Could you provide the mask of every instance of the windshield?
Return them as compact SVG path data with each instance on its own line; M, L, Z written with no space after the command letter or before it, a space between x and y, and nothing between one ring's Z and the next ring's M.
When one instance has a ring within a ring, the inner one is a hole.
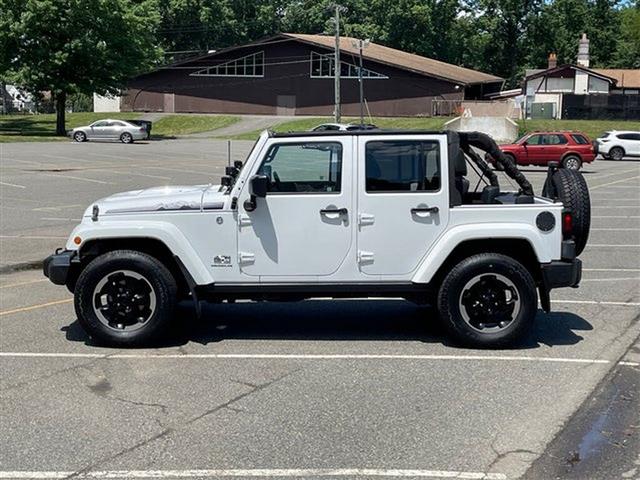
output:
M513 143L517 143L518 144L523 142L525 138L526 137L530 134L526 133L517 138Z

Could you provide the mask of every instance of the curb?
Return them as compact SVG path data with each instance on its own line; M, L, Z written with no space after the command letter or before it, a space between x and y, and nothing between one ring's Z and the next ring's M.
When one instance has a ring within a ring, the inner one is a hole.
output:
M1 266L0 269L0 274L8 274L23 271L42 269L43 263L42 259L37 261L30 261Z

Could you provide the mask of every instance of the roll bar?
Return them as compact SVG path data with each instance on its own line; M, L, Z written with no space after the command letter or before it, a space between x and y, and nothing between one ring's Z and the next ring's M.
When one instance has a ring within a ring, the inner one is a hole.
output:
M460 140L460 146L464 153L471 158L474 162L489 179L492 185L497 186L497 178L495 174L483 159L475 152L470 147L475 147L485 152L495 159L497 163L503 167L506 174L511 178L517 182L521 189L521 194L534 196L533 188L530 183L522 173L518 169L515 163L510 161L499 148L496 142L487 134L480 132L458 132Z

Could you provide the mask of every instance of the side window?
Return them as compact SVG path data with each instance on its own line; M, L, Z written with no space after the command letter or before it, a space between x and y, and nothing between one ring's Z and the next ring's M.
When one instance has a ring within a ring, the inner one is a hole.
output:
M622 140L640 140L640 134L626 133L624 134L618 134L617 137Z
M441 184L440 161L440 147L438 141L420 141L390 140L388 141L371 141L366 144L365 157L366 191L370 193L385 192L409 192L436 191L440 189Z
M560 145L568 143L566 138L562 135L558 134L550 134L544 136L544 140L543 143L547 145Z
M105 121L100 121L93 124L92 123L92 127L105 127L109 125L109 122Z
M270 148L257 173L265 175L270 179L269 192L280 193L337 193L341 191L342 145L336 142L317 142L309 143L305 142L274 145Z
M570 135L577 144L587 144L589 143L585 137L581 135L575 134Z
M527 144L530 145L541 145L543 144L541 135L531 135L526 141Z

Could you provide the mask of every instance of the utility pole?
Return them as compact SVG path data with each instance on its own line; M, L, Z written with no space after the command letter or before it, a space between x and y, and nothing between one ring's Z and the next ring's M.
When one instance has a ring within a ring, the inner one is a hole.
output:
M334 65L334 85L335 93L334 118L336 123L341 122L341 115L340 82L340 73L341 69L340 56L340 22L339 18L341 9L342 11L346 9L337 3L334 4L335 12L334 16L335 30L335 42Z
M353 46L359 50L359 60L358 77L359 85L360 107L360 126L364 125L364 104L363 81L363 49L369 45L369 39L364 40L357 40L353 42Z

